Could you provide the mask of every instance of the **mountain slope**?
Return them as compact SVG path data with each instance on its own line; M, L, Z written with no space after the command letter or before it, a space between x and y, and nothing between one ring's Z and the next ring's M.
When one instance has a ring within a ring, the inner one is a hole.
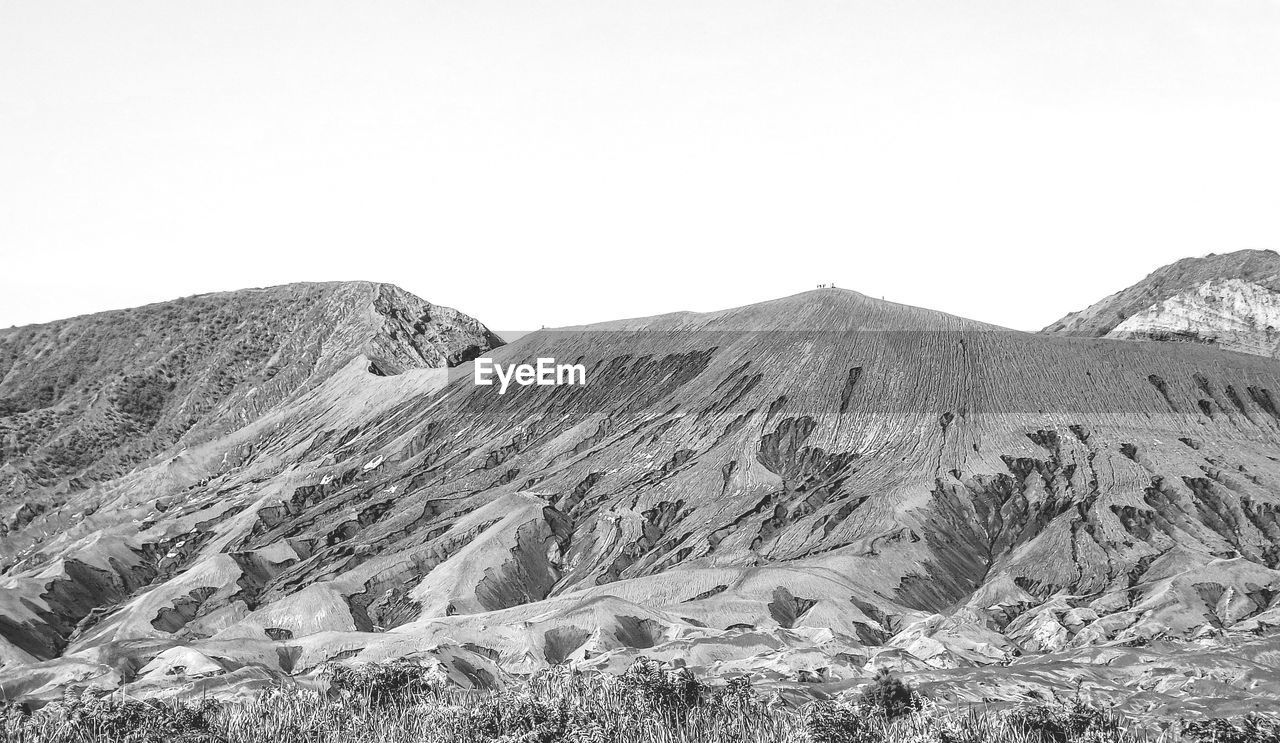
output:
M479 323L449 308L436 307L391 285L355 283L303 284L190 297L170 302L0 331L0 497L12 503L18 496L36 489L74 490L121 474L135 464L174 445L188 445L232 431L291 398L299 391L321 383L357 355L364 355L382 374L461 363L501 342Z
M1250 309L1255 304L1249 299L1257 293L1269 294L1280 290L1280 256L1273 251L1243 250L1227 254L1183 259L1158 269L1136 284L1107 297L1082 311L1072 313L1045 328L1043 332L1060 333L1093 337L1101 337L1118 330L1132 337L1138 329L1133 327L1123 330L1118 327L1141 313L1147 315L1149 325L1162 302L1189 294L1188 300L1177 304L1196 304L1195 296L1206 297L1221 293L1224 281L1234 281L1247 291L1230 293L1240 299L1240 322L1250 326L1250 315L1263 314ZM1169 323L1192 329L1196 328L1195 321L1179 323L1170 318ZM1205 286L1217 281L1218 292L1206 291ZM1176 315L1177 307L1169 309Z
M1231 648L1280 623L1280 369L1270 360L1208 348L1018 333L839 290L822 290L717 313L685 313L534 333L489 354L501 364L551 357L587 367L584 386L495 388L473 385L465 363L438 392L417 374L381 378L355 363L247 426L77 495L23 527L24 549L2 578L0 688L9 697L48 696L71 680L150 693L220 693L277 678L312 675L326 660L432 653L454 667L526 672L562 661L612 668L643 652L715 675L747 673L782 687L836 691L885 663L941 683L945 671L1011 663L1008 688L983 691L1008 699L1105 675L1118 694L1134 694L1140 666L1094 664L1099 649L1194 641L1223 652L1221 674L1251 672L1231 662ZM1169 684L1157 707L1221 688L1191 676ZM166 653L197 653L206 671L175 673ZM1260 679L1240 700L1280 694L1280 686ZM501 682L489 671L474 683Z

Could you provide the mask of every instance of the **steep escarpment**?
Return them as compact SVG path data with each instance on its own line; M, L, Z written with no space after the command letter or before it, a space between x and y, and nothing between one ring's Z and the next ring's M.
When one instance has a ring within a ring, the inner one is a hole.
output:
M1100 650L1149 661L1136 647L1220 648L1225 669L1234 647L1261 648L1280 619L1280 371L1271 360L1207 347L1019 333L838 290L822 290L723 312L685 313L531 334L487 354L503 365L548 357L586 367L586 385L498 389L473 385L465 363L440 390L413 372L386 378L352 363L248 425L131 474L101 483L30 521L22 548L3 575L0 634L10 648L0 687L10 696L51 694L51 678L142 690L232 688L239 682L232 665L274 679L311 674L326 660L464 651L516 673L558 662L613 668L640 654L675 659L710 675L750 673L763 683L831 691L886 664L939 683L989 665L1009 665L1022 687L989 692L1001 698L1097 679ZM175 647L220 661L198 675L139 673ZM1109 666L1107 681L1123 694L1139 667ZM1186 679L1187 693L1209 693L1220 685ZM1280 693L1263 680L1248 694Z
M356 356L364 355L377 373L395 374L408 369L456 365L500 344L500 340L476 321L452 309L434 306L391 285L356 283L302 284L197 296L149 306L0 331L0 494L10 529L28 521L42 505L37 497L19 504L20 495L43 491L70 492L122 474L135 464L175 445L184 446L226 434L326 379Z

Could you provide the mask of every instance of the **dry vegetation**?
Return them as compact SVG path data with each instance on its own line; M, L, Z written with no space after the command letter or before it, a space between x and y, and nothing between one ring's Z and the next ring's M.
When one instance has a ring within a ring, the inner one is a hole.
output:
M54 487L65 478L73 478L72 490L118 475L174 444L194 428L206 425L213 431L230 430L309 384L317 384L355 355L382 356L379 366L390 371L445 364L469 354L473 357L501 341L476 321L448 308L434 306L389 285L353 283L295 284L265 289L202 295L131 309L106 312L0 331L0 466L8 465L38 488Z
M844 701L819 701L798 708L757 692L744 679L711 688L684 670L672 670L642 659L620 676L583 675L560 667L538 676L523 686L498 692L472 692L449 687L440 671L405 661L353 667L336 666L327 673L332 689L328 695L301 689L272 689L248 704L222 704L209 699L198 703L175 704L82 693L30 713L14 706L1 718L5 740L26 743L121 741L144 743L175 741L221 743L315 743L349 741L364 743L464 743L486 741L534 743L638 743L795 741L799 743L1120 743L1142 741L1202 743L1280 743L1280 720L1261 717L1174 723L1161 732L1141 728L1112 711L1080 700L1054 705L1026 705L1003 710L944 709L921 697L888 674L882 674L857 697Z

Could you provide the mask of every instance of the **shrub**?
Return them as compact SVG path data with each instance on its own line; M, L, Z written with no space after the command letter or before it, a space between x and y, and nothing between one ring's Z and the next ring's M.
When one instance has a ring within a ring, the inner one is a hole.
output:
M870 712L881 714L889 720L907 715L917 709L919 702L918 695L909 685L897 678L886 668L880 668L870 685L863 689L858 698L858 706Z
M757 702L757 695L748 676L739 676L729 680L726 685L715 690L713 697L716 703L731 709L742 709L749 708Z
M364 698L374 707L398 703L415 701L425 695L434 695L448 680L439 668L404 659L396 659L386 662L349 665L334 663L324 668L324 673L334 689L340 692Z
M168 395L174 388L174 383L161 373L153 373L146 376L125 378L120 384L114 396L115 405L123 413L133 419L141 426L148 429L156 424L160 418L162 410L167 401Z
M683 715L692 707L698 704L705 687L687 668L672 670L666 669L656 661L646 658L638 658L618 679L619 687L642 709L663 714Z
M567 734L580 725L581 710L573 711L564 696L554 701L538 698L526 693L488 697L471 709L467 720L468 728L483 739L502 740L514 739L526 743L547 743L563 740Z
M1118 737L1121 730L1121 720L1113 710L1100 708L1077 697L1066 705L1038 704L1021 705L1007 712L1004 719L1010 726L1031 734L1036 734L1047 740L1063 743L1084 736L1107 736Z
M1184 737L1196 743L1280 743L1280 720L1250 713L1237 724L1222 718L1213 718L1205 720L1183 723L1182 730Z
M46 728L52 722L57 722L64 732L56 739L125 740L135 743L168 743L172 741L192 741L209 739L214 728L214 720L222 712L221 704L208 699L197 703L169 705L158 701L98 696L91 689L78 693L68 693L61 702L51 704L38 711L22 723L36 729Z
M866 714L855 706L832 701L818 701L805 706L803 717L803 728L808 741L812 743L871 743L878 739L870 725Z

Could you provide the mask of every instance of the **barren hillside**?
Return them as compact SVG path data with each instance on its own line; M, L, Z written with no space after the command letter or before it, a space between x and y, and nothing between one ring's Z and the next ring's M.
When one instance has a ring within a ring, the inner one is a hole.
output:
M241 429L75 495L21 529L27 545L2 578L0 686L9 697L47 697L69 683L123 686L135 693L243 693L278 678L309 676L326 660L428 654L444 661L462 684L498 685L504 676L564 661L614 669L640 653L683 662L713 676L744 674L797 693L838 690L883 664L906 670L939 692L973 700L1067 691L1084 678L1141 709L1247 706L1280 694L1280 681L1264 662L1274 650L1280 591L1280 369L1268 359L1208 347L1018 333L831 288L710 314L685 313L530 334L489 354L503 364L549 356L588 367L585 387L474 387L465 363L439 392L417 373L384 378L352 363ZM1195 672L1156 679L1147 675L1152 657ZM1252 684L1223 701L1222 689L1247 677Z

